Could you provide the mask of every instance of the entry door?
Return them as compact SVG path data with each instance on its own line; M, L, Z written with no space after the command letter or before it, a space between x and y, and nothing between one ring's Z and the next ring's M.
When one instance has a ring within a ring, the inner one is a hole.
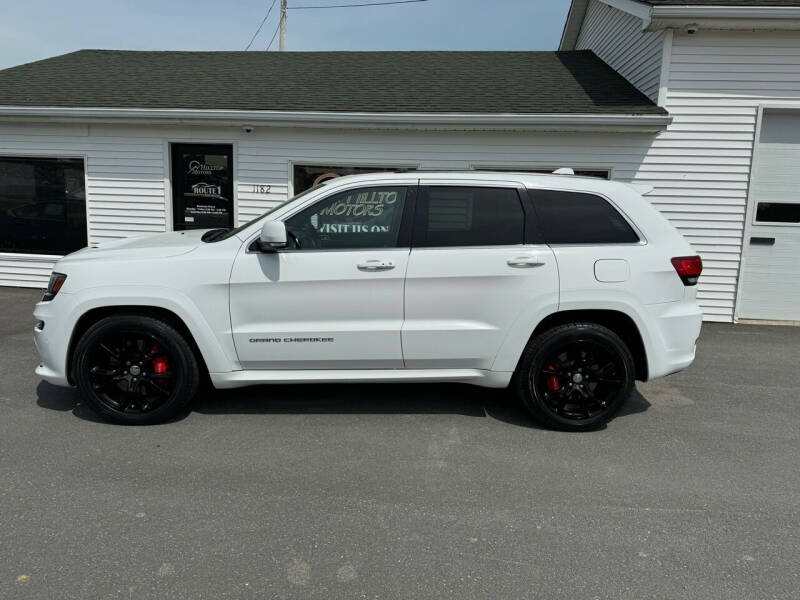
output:
M555 259L549 246L524 244L525 213L517 189L509 187L443 185L422 186L416 214L412 251L407 272L405 299L405 319L402 338L406 368L467 368L490 369L498 352L512 325L524 310L547 303L554 311L558 301L558 281Z
M350 189L335 193L285 220L291 248L280 252L262 253L245 243L235 262L230 283L232 327L238 356L245 369L344 369L403 368L400 332L403 320L403 284L409 256L410 222L416 187L388 184Z
M800 111L776 110L765 110L762 117L761 131L752 172L749 213L750 223L749 234L744 238L742 277L737 317L744 319L785 320L800 321Z
M173 144L171 154L173 213L174 230L217 228L231 228L234 224L233 180L233 154L231 145L201 144Z

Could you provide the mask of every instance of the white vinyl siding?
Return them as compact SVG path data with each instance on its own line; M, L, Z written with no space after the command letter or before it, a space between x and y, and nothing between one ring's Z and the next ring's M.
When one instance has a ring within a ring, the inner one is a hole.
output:
M591 0L588 6L581 30L575 46L576 50L591 50L652 100L657 101L659 89L662 51L664 43L664 31L650 32L642 32L642 19L612 7L599 0Z
M354 165L452 170L490 167L527 169L565 166L611 171L613 179L632 180L652 141L653 134L615 133L588 134L564 133L398 131L260 128L248 135L239 128L93 125L72 127L53 124L0 125L0 155L86 156L86 166L89 243L94 244L117 238L161 232L172 228L168 164L168 142L234 143L236 215L238 224L253 218L286 199L290 191L291 164ZM44 286L56 257L40 257L0 254L0 285Z
M657 188L648 197L679 229L704 259L704 271L698 288L698 299L707 320L731 321L733 317L752 154L758 106L762 103L800 102L800 37L794 32L701 32L694 35L676 32L673 42L665 107L673 117L673 125L657 137L636 175L637 180L651 184Z
M652 134L605 134L500 132L380 131L289 128L262 130L241 138L237 141L238 159L236 167L239 202L239 223L248 220L288 197L292 164L307 165L385 167L449 170L489 169L493 167L526 169L546 167L575 166L584 169L610 170L615 178L632 179L653 138ZM268 194L251 192L256 185L270 185Z

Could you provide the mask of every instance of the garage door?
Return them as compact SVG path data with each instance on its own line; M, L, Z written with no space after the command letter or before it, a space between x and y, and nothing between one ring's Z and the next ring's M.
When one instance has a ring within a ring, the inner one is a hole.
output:
M752 172L748 212L751 227L744 241L738 315L741 319L800 320L800 111L778 110L765 110L762 117L761 129Z

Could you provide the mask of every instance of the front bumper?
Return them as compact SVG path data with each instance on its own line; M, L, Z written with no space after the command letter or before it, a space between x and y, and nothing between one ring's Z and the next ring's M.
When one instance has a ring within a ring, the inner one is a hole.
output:
M70 318L76 303L73 295L60 292L53 301L36 303L33 315L36 320L44 323L44 327L40 329L38 325L34 328L34 342L41 361L35 370L36 374L49 383L60 386L71 386L67 374L67 361L68 351L73 325Z

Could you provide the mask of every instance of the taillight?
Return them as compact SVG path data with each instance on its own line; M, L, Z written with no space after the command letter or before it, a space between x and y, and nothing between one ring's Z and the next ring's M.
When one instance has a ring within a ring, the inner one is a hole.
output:
M696 285L699 277L702 272L702 261L700 256L685 256L683 257L675 257L671 258L671 262L677 273L681 279L685 286L689 286Z

